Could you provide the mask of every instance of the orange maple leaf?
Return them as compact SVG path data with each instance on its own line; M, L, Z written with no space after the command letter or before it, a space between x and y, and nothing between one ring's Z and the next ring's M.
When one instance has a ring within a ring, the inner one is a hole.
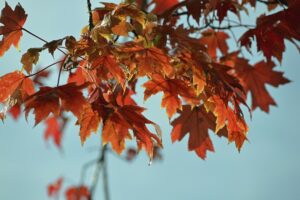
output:
M84 143L87 138L88 137L90 136L92 132L97 132L99 124L100 124L101 120L100 116L99 116L98 112L94 111L89 104L86 104L83 109L81 114L77 122L80 126L80 133L79 133L81 140L82 144Z
M98 76L107 80L107 79L114 78L123 86L124 86L125 82L125 75L122 69L118 63L117 62L114 56L110 55L106 55L108 56L99 56L92 60L91 63L92 68L97 70L97 72Z
M132 43L128 42L123 48L120 48L120 50L131 55L131 59L127 61L130 66L133 66L131 70L133 71L137 71L138 76L143 76L154 73L160 73L168 75L166 76L170 76L174 73L174 69L170 63L170 59L166 53L160 49L156 47L151 47L147 48L136 45Z
M0 33L3 37L1 41L0 42L0 56L2 56L13 44L17 49L21 37L22 35L22 28L26 20L27 16L27 15L24 10L20 4L17 5L14 10L6 3L4 9L3 9L1 14L0 21L3 25L4 26L0 26Z
M195 90L191 87L188 86L187 83L182 80L178 79L171 79L165 78L162 76L158 74L152 74L152 79L146 82L143 86L145 88L144 95L144 100L146 100L152 95L156 94L163 91L164 95L162 101L161 106L166 108L169 119L170 118L176 113L177 109L181 109L181 104L182 106L181 99L178 97L180 96L187 102L194 105L198 103L199 101L196 96Z
M10 115L12 116L14 120L16 120L20 117L21 113L21 106L18 104L16 104L10 108L9 111Z
M153 156L153 149L156 145L162 147L161 140L157 135L150 132L146 125L150 124L154 125L154 123L146 118L141 114L144 110L144 108L138 106L132 105L125 105L115 110L110 116L107 120L104 125L103 134L102 136L104 143L111 142L113 148L116 152L121 153L125 147L124 143L126 139L130 139L131 137L129 134L129 129L133 131L133 133L137 140L137 142L140 148L144 148L148 154L151 159Z
M1 77L0 78L0 103L2 103L6 101L16 90L17 89L24 78L24 74L18 71L16 71L7 74Z
M91 195L89 190L86 186L82 185L80 186L76 186L68 188L65 193L66 199L67 200L88 200L90 199L90 195Z
M229 39L229 37L227 33L220 31L216 31L212 29L209 29L202 32L202 34L203 35L200 39L200 43L207 46L208 52L211 57L215 58L217 55L217 49L219 49L222 54L225 55L227 54L228 50L228 46L226 42L227 39Z
M4 104L4 108L2 114L2 119L6 116L6 111L12 107L12 106L16 105L20 106L25 100L26 98L34 93L34 84L32 80L28 78L26 78L24 74L19 71L15 71L7 74L1 77L0 78L0 103ZM19 114L15 112L14 114Z
M213 96L208 99L208 102L210 102L214 104L213 113L216 117L216 123L215 132L219 135L228 137L228 141L231 142L235 142L236 146L240 152L244 142L247 138L248 127L246 123L242 117L237 113L228 105L225 104L223 100L219 97L217 96ZM225 130L222 128L226 127L226 129Z

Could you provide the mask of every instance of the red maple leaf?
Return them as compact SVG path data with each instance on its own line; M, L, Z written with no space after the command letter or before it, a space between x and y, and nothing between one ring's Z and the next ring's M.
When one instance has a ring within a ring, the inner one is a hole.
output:
M262 51L267 60L270 61L271 57L275 57L281 62L282 58L282 54L285 50L284 38L285 39L289 40L297 46L294 40L300 40L300 27L299 23L293 23L298 21L300 17L300 5L299 1L294 1L292 6L289 6L288 9L284 9L284 10L267 16L263 15L258 18L256 24L258 25L253 29L251 29L244 33L240 39L241 45L246 46L249 51L252 42L251 39L255 38L257 43L257 47L258 51Z
M90 198L90 192L88 188L86 186L82 185L80 186L76 186L68 188L65 193L66 199L67 200L89 200Z
M48 190L48 196L51 197L58 196L59 193L61 189L63 181L63 179L61 176L58 180L53 183L48 185L47 192Z
M10 115L12 116L14 120L16 120L20 117L21 113L21 106L18 104L16 104L10 108L9 111Z
M251 92L252 102L252 108L253 110L259 107L265 112L269 112L269 105L276 105L276 103L267 90L264 84L269 84L277 88L280 85L285 84L291 82L286 78L284 77L282 72L274 71L275 64L271 61L267 63L262 61L254 65L253 67L249 65L247 60L243 59L239 59L236 64L236 72L238 77L241 81L242 85L243 85L246 92Z
M31 109L34 109L35 119L35 126L40 122L48 117L51 112L54 116L58 116L62 110L66 111L70 111L78 118L81 116L83 109L87 102L82 94L81 90L88 85L84 85L78 86L73 83L70 83L65 85L57 87L51 88L53 87L41 87L39 91L32 95L26 100L25 105L25 113L27 117Z
M179 110L179 117L173 120L171 124L173 127L171 134L172 142L179 141L183 139L185 135L189 134L188 147L189 151L195 151L196 154L203 159L206 159L206 151L214 151L213 145L208 133L209 129L213 131L215 130L215 118L212 114L207 112L203 106L191 108L192 107L188 105L184 105L181 112Z
M18 47L19 42L22 35L22 28L26 20L27 16L24 10L20 4L17 5L14 10L6 3L4 9L3 9L1 14L0 21L3 25L4 26L0 26L0 33L3 37L1 41L0 42L0 56L1 56L13 45L16 47Z
M177 1L179 0L153 0L152 3L155 3L155 8L151 11L156 14L161 14L165 11L171 8L180 2Z
M61 129L62 131L62 128L57 118L55 117L49 117L45 122L46 128L44 134L44 138L46 141L50 139L50 138L53 139L55 145L59 148L61 147L62 134Z

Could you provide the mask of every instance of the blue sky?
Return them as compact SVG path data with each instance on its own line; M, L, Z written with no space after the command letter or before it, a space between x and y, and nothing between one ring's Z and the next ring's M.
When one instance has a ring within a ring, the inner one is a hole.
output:
M187 151L187 137L180 143L171 144L169 135L171 128L164 110L160 109L160 100L159 95L144 103L140 96L136 98L147 108L147 117L156 122L162 127L165 147L163 151L164 161L148 166L148 159L144 153L133 163L126 163L113 156L108 156L109 180L112 200L130 199L134 200L171 199L175 200L194 199L267 200L298 199L300 195L300 155L300 130L299 126L300 100L300 77L299 54L295 47L288 44L281 67L276 69L283 70L292 83L276 89L269 87L272 95L277 101L278 107L272 107L268 115L257 110L254 112L252 121L248 121L250 126L249 141L239 154L233 144L228 144L226 140L212 136L216 153L209 153L206 161L201 160L193 153ZM52 143L47 144L43 140L43 127L39 126L33 129L33 123L31 118L28 123L22 117L17 123L9 118L0 126L0 199L16 200L21 199L36 200L47 199L46 185L61 176L65 177L65 186L78 183L81 166L86 162L97 157L97 152L89 150L99 144L100 134L92 136L82 148L78 134L78 127L69 126L66 131L63 143L63 153L59 152ZM48 40L60 38L68 34L78 36L81 28L86 24L88 18L85 0L25 0L19 0L29 15L26 25L26 28ZM20 68L19 60L23 52L29 47L42 46L41 42L25 34L21 44L21 52L13 49L0 59L0 75ZM97 192L97 200L102 198L101 180ZM52 62L52 58L47 57L42 59L41 65ZM9 0L8 4L15 5L17 1ZM4 2L0 1L0 7L4 7ZM87 182L91 182L89 176ZM93 1L96 5L98 1Z

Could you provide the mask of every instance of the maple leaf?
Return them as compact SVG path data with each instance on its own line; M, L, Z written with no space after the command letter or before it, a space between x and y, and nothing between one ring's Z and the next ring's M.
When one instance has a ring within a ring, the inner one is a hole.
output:
M70 83L76 83L76 85L81 85L85 83L86 81L85 73L83 69L80 67L78 67L74 73L70 73L69 77L67 82Z
M147 127L146 124L154 125L154 123L146 118L141 114L144 110L144 108L138 106L132 105L125 105L118 108L115 112L111 114L107 121L105 121L102 138L106 142L112 142L113 148L116 152L121 153L124 148L124 143L125 139L129 139L132 137L127 133L130 128L133 132L138 144L140 148L144 148L152 160L153 154L153 149L155 145L162 147L160 138L156 135L150 132Z
M21 113L21 106L18 104L16 104L10 108L9 111L8 111L13 118L15 120L16 120L20 117Z
M82 185L81 186L77 186L71 187L68 188L65 193L66 199L67 200L88 200L90 199L90 195L91 195L89 190L86 186Z
M59 148L61 147L62 134L61 129L62 131L62 128L57 118L55 117L49 117L45 122L46 128L44 134L44 138L46 141L50 139L50 138L53 139L55 145Z
M151 80L147 81L143 86L145 88L144 95L144 100L146 100L152 95L156 94L163 91L164 95L162 101L161 106L166 108L169 119L170 118L176 113L177 109L181 109L181 105L182 105L181 101L179 97L180 96L187 102L194 105L198 103L199 101L196 96L195 90L191 87L190 87L183 81L179 79L171 79L165 78L162 76L158 74L153 74Z
M186 7L188 11L188 15L191 15L197 22L199 25L201 15L204 14L206 9L206 4L210 1L208 0L191 0L187 1Z
M6 3L4 9L3 9L1 14L0 21L3 25L4 26L0 26L0 35L2 35L3 36L1 41L0 42L0 56L4 56L2 55L13 45L17 48L18 48L19 42L22 35L22 28L26 20L27 16L27 15L24 10L20 4L17 5L14 10Z
M165 11L171 8L180 2L177 1L179 0L154 0L150 3L155 3L155 8L151 11L156 14L161 14Z
M241 45L246 47L249 51L252 42L251 39L255 38L257 43L257 47L258 51L262 51L267 60L270 61L272 57L278 58L276 59L281 62L282 58L282 54L285 50L284 38L285 39L289 40L298 47L294 40L300 40L300 27L299 23L292 23L300 19L300 12L299 14L300 5L299 1L295 1L296 3L292 6L284 10L267 16L263 15L258 18L256 23L256 27L245 32L240 39Z
M6 115L7 110L11 107L17 104L20 105L24 102L26 98L34 93L34 85L32 80L28 78L25 77L24 74L19 71L15 71L7 74L1 77L0 78L0 103L4 104L4 107L1 113L3 119Z
M114 57L115 56L109 55L105 56L99 56L95 59L91 61L91 65L93 69L97 69L97 72L100 77L105 79L114 78L122 85L124 86L125 82L125 76L123 71L119 65ZM107 74L110 73L110 75Z
M88 103L83 109L81 113L82 113L77 122L80 126L80 132L79 134L81 139L82 145L86 139L86 138L90 136L91 132L97 132L99 124L100 124L101 120L101 119L98 114L98 112L94 111Z
M132 138L128 131L131 127L126 120L124 120L122 116L121 116L117 113L113 113L104 124L102 136L103 144L105 144L109 142L112 144L112 148L116 153L121 154L122 152L125 148L125 141L126 139L130 139Z
M239 7L237 3L233 1L229 0L218 0L214 2L217 2L216 7L218 19L220 23L223 21L229 11L238 15L238 10L237 8Z
M42 47L48 49L48 51L53 57L54 55L55 50L57 50L59 46L61 46L65 38L62 39L54 40L50 42L48 42Z
M24 76L21 72L17 71L6 74L6 75L0 77L0 103L2 103L6 101L16 90L18 88L24 77Z
M263 61L257 63L253 67L249 65L247 60L243 59L239 59L236 65L236 72L238 77L241 81L242 85L243 85L246 92L251 92L252 102L252 108L253 110L259 107L265 112L269 112L269 105L276 105L276 103L267 90L264 84L269 84L277 88L280 85L285 84L291 82L286 78L284 77L282 72L274 71L275 64L271 60L267 63Z
M23 69L25 69L25 71L29 74L30 74L32 70L33 64L37 64L37 63L39 59L39 53L43 50L40 48L31 48L30 50L29 48L25 54L24 53L21 59L21 63L23 64Z
M213 29L209 29L202 32L202 34L203 35L200 39L200 43L207 46L209 55L214 58L217 56L217 49L219 49L222 54L225 55L227 54L228 50L228 46L226 40L230 38L229 37L227 33L220 31L214 31Z
M85 83L85 85L77 86L73 83L70 83L65 85L53 88L49 87L41 87L39 91L32 95L26 100L25 105L25 112L26 118L31 109L34 109L35 119L35 125L36 125L48 117L50 113L57 117L61 112L61 110L70 111L78 118L81 116L83 109L87 102L83 96L81 90L87 86Z
M132 25L129 23L125 21L122 21L116 25L111 29L113 33L119 35L124 36L128 36L128 33L132 31L134 29Z
M212 111L216 118L216 123L215 132L219 135L228 137L228 141L231 142L235 142L236 146L240 152L242 147L245 140L247 140L246 134L247 136L248 129L247 125L243 118L237 113L228 105L224 104L226 103L219 97L217 96L213 96L208 99L208 102L210 102L214 104L214 109L213 107ZM226 127L227 132L222 128Z
M206 159L206 151L214 151L213 145L208 133L209 129L213 131L215 130L215 119L212 113L208 113L203 106L191 108L192 107L188 105L184 105L181 112L179 110L179 117L173 120L171 124L173 127L171 135L172 142L180 141L189 133L188 147L189 151L195 151L196 154L203 159Z
M51 197L58 196L59 193L61 189L63 181L63 179L61 176L58 180L53 183L48 185L47 192L48 190L48 196Z
M133 60L129 60L129 63L136 63L130 65L134 66L134 67L132 71L137 71L138 76L143 76L154 73L155 72L165 74L168 76L172 76L174 72L174 70L170 63L170 59L166 53L160 49L155 47L153 47L145 48L140 46L134 45L131 44L133 43L127 43L125 47L120 49L122 51L128 53L133 54L134 59Z

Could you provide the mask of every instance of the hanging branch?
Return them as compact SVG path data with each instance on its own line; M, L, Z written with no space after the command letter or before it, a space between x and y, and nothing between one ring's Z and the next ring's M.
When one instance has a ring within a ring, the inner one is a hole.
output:
M91 199L93 199L93 196L95 192L97 184L98 184L99 178L100 173L102 169L104 170L103 175L104 180L103 184L104 190L104 194L105 200L109 200L109 193L108 188L107 173L105 167L106 169L106 154L105 156L107 149L107 145L103 145L102 149L99 156L96 166L95 173L94 171L92 186L91 184L90 191Z
M103 167L103 183L104 199L106 200L110 200L109 190L108 175L107 164L107 160L104 160Z

